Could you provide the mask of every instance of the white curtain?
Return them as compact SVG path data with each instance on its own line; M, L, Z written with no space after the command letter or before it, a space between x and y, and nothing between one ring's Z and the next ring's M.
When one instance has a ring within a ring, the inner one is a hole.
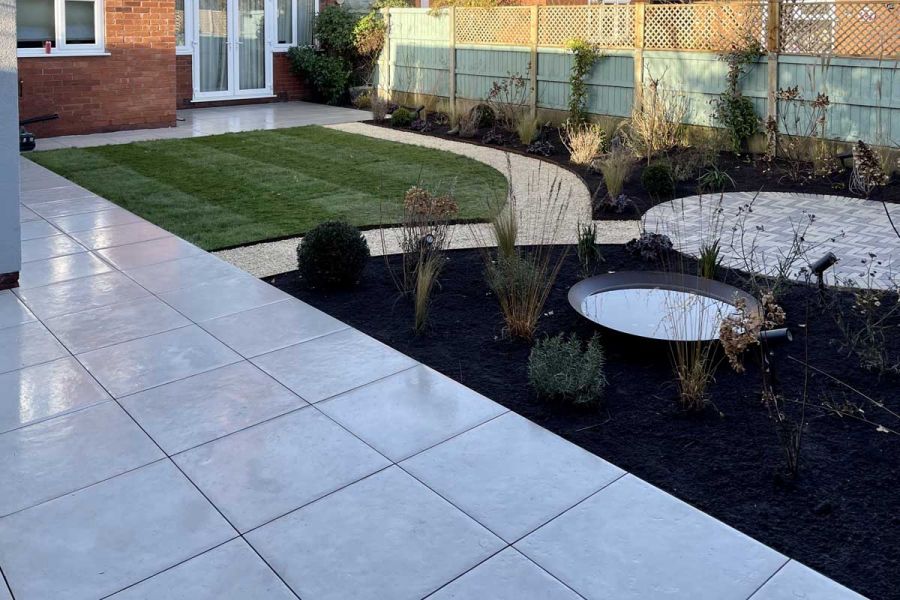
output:
M240 73L239 90L252 90L265 88L265 0L239 0L240 27L239 34L239 61Z
M292 6L292 0L277 0L277 43L282 44L293 44L293 36L292 27L293 23Z
M314 41L315 0L297 0L297 10L298 34L297 45L304 46L312 45Z
M227 0L200 0L199 13L199 32L200 92L226 91L228 87L228 57Z

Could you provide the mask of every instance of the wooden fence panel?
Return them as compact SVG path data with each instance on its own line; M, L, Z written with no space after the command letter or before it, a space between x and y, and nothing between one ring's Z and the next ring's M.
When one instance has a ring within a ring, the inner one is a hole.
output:
M827 134L830 139L849 141L862 139L881 145L898 146L900 135L900 6L880 0L839 0L835 3L811 2L797 3L773 0L773 4L738 2L643 6L647 16L638 23L641 7L630 5L520 7L496 9L457 8L452 19L447 11L435 14L425 9L391 9L387 60L380 63L379 83L395 91L448 96L455 90L458 98L481 102L493 83L514 74L525 75L536 56L537 107L565 111L569 101L572 55L562 48L571 37L582 37L600 46L603 53L588 78L588 111L598 115L628 117L641 86L653 77L665 89L683 97L688 107L685 123L713 126L711 101L725 89L727 65L717 55L724 43L747 33L764 43L774 27L777 50L752 67L742 83L742 93L751 99L761 120L783 108L768 100L778 89L798 86L803 97L812 100L818 92L827 94L831 101ZM532 35L536 35L538 50L532 55ZM769 10L781 16L770 24Z

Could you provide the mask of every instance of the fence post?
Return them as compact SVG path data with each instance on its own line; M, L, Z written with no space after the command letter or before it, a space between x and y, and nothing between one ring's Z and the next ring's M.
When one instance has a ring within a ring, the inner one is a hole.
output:
M537 75L538 67L538 46L539 8L536 4L531 7L531 44L530 75L531 95L530 99L531 109L531 117L534 119L537 115L537 97L538 91L537 87L538 83Z
M451 113L456 114L457 93L456 90L457 85L456 76L456 8L452 6L449 9L449 75L449 102Z
M634 69L633 80L633 87L634 106L635 110L640 110L642 103L644 73L643 60L643 54L645 43L645 4L644 0L635 0L634 4L634 29L635 37L634 41L633 60Z
M767 51L767 120L776 120L777 114L778 66L780 43L780 0L768 0L767 33L766 39Z

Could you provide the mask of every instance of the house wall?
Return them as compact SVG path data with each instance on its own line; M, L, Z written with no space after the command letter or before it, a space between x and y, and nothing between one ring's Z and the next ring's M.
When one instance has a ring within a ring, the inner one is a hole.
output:
M23 118L58 112L59 120L28 126L40 136L61 135L129 129L174 126L176 121L175 110L176 85L175 24L174 2L159 0L105 0L106 51L110 55L73 57L55 56L18 58L20 87L19 112Z
M16 286L21 257L19 205L19 190L18 121L16 96L17 90L15 32L16 21L15 17L16 9L15 0L0 0L0 289Z
M311 96L310 90L303 80L291 71L290 62L286 53L273 53L273 90L276 97L272 98L253 100L236 100L196 103L192 102L193 89L192 76L192 55L178 55L176 62L176 90L175 97L178 108L197 108L237 104L260 103L279 101L308 100Z

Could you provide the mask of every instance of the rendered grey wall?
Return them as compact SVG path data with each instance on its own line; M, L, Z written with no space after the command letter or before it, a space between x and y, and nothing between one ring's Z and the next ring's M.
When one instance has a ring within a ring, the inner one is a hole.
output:
M21 258L19 204L18 113L15 0L0 0L0 275L19 271Z

